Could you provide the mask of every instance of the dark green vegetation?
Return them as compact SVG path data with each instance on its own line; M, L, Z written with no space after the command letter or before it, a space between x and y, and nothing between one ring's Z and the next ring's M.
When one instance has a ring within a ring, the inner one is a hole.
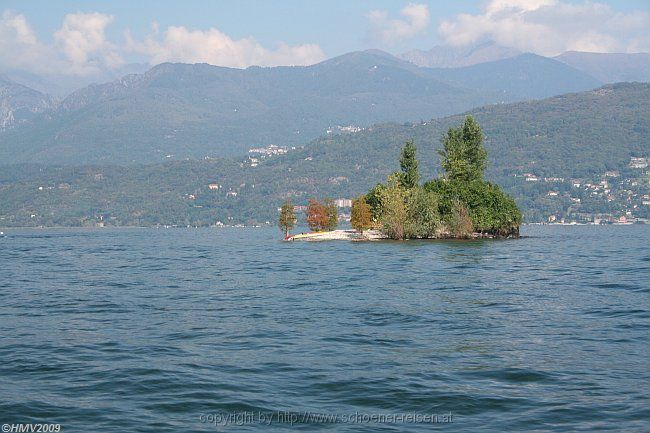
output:
M377 122L427 119L458 113L483 104L508 102L589 89L600 85L597 80L560 62L532 55L527 55L465 68L439 70L422 68L379 51L350 53L309 67L253 67L243 70L211 66L206 64L161 64L140 75L129 75L112 83L90 86L73 93L52 110L29 123L0 135L0 160L9 163L112 164L157 163L170 159L241 156L250 148L273 143L285 146L299 145L324 134L327 129L347 125L366 126Z
M518 236L522 215L513 199L504 194L498 186L484 180L483 175L486 165L487 153L483 145L483 132L472 116L468 116L459 128L450 128L443 140L444 148L439 151L444 172L443 176L426 182L423 186L419 185L418 163L413 142L408 141L402 150L400 161L401 171L390 175L386 184L378 184L368 193L366 200L372 204L373 213L381 231L390 238L397 239L455 237L464 239L476 231L482 235L503 237Z
M0 225L71 225L94 224L102 218L105 224L124 225L209 225L221 220L223 224L276 221L278 208L286 198L292 198L294 204L305 205L310 197L355 197L385 179L385 174L394 170L404 141L413 139L418 146L419 171L422 178L431 178L438 173L440 142L448 128L462 123L464 116L453 117L420 123L382 124L358 133L325 136L287 154L262 160L256 168L244 159L233 160L172 161L161 164L124 167L110 166L58 167L40 165L0 166ZM620 84L582 93L565 95L541 101L489 106L471 111L472 116L482 125L488 156L485 179L501 185L506 193L512 195L523 212L525 221L544 221L550 216L567 217L584 213L615 213L638 202L634 215L647 217L649 206L642 206L640 197L649 192L646 171L626 167L632 156L648 156L650 144L650 84ZM605 170L618 170L621 176L610 179L613 194L620 188L621 195L610 201L607 196L584 188L585 182L600 183ZM572 179L582 179L580 188L572 187ZM525 174L533 175L540 181L528 182ZM219 189L208 189L210 183L220 184ZM636 179L623 186L624 179ZM548 196L553 190L558 196Z
M294 206L291 200L287 200L281 207L280 211L280 215L278 221L278 225L282 231L286 239L290 230L292 230L297 222L297 218L294 211Z

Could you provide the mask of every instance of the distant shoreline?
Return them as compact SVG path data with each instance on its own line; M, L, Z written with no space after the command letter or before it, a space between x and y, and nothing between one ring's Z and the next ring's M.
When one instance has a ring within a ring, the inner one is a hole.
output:
M264 224L262 225L235 225L213 226L166 226L162 225L158 226L144 226L108 225L103 227L95 226L0 226L0 230L17 230L32 229L36 230L59 229L75 229L92 230L115 229L185 229L189 228L196 229L206 229L243 228L247 229L260 228L270 228L274 226ZM639 226L650 225L649 223L642 223L638 222L632 223L617 223L605 224L583 223L549 223L536 222L532 223L522 223L521 226L599 226L603 227L614 226ZM343 231L353 231L351 228Z

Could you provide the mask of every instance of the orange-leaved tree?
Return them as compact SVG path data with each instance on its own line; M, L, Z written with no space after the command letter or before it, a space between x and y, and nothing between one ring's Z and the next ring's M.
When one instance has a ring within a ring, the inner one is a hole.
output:
M351 217L351 224L353 228L363 234L363 231L372 227L373 226L372 215L372 211L370 205L367 203L364 195L360 195L357 199L352 200Z
M321 203L314 199L309 199L308 206L306 212L307 222L311 230L316 231L322 231L326 229L329 221L326 209Z

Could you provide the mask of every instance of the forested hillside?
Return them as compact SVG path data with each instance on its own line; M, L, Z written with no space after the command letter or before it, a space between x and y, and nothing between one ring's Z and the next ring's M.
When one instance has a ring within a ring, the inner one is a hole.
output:
M287 146L302 144L340 126L366 126L378 122L429 119L454 114L489 103L500 103L549 96L597 87L600 83L588 75L555 60L529 55L463 68L440 70L421 68L380 51L353 52L309 67L251 67L244 70L219 67L203 64L160 64L144 74L129 75L115 82L87 87L72 94L51 110L19 128L0 134L0 159L6 163L116 164L153 163L173 159L234 156L244 154L249 148L273 144Z
M413 139L417 147L421 173L428 179L438 172L440 140L447 128L460 124L465 116L459 115L433 121L399 124L381 124L360 132L327 135L284 155L261 158L256 163L247 156L234 159L194 160L125 167L111 166L57 167L38 165L0 167L0 225L77 225L96 222L99 218L115 225L193 224L236 223L272 221L282 200L290 196L296 204L305 203L309 197L353 197L367 190L395 170L400 149L406 140ZM541 101L489 106L471 111L485 132L485 145L490 156L486 178L499 184L518 201L526 221L541 221L552 215L588 218L582 215L604 213L621 216L629 206L633 215L647 217L649 207L641 204L649 191L647 170L629 167L631 157L650 157L650 84L621 84L606 86L597 90L560 96Z

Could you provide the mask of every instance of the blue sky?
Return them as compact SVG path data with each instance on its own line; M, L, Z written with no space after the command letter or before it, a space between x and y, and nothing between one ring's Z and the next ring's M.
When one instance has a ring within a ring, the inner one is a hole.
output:
M103 0L65 0L47 1L5 0L2 4L4 9L24 14L39 36L44 40L51 39L52 35L61 25L66 14L76 12L100 12L113 15L116 19L107 32L110 39L119 40L125 29L130 29L134 36L142 37L149 31L152 21L157 21L162 28L177 25L206 30L214 26L235 38L252 36L266 46L272 46L280 42L298 44L307 42L319 44L328 56L365 48L406 49L412 48L427 49L440 42L435 26L438 21L463 13L477 14L486 2L481 0L428 1L364 0L330 0L326 1L294 0L260 1L248 0L227 1L223 0ZM397 18L400 9L411 3L422 3L428 6L432 24L430 30L416 38L393 45L386 44L367 38L368 26L366 15L373 10L384 10ZM617 11L628 12L638 10L650 10L650 0L602 1L598 2L607 4Z
M155 64L162 61L206 62L223 66L244 67L251 65L308 64L354 50L380 48L396 54L412 49L427 49L441 43L462 46L490 39L504 45L544 55L555 55L567 50L607 52L627 52L650 51L650 0L458 0L452 1L346 0L313 1L285 0L268 1L148 0L68 0L48 1L4 0L0 5L0 69L23 69L38 73L44 60L50 69L73 74L86 74L132 62Z
M100 12L116 17L106 34L111 40L119 40L124 30L129 29L135 37L143 37L149 32L152 21L157 21L162 29L174 25L205 30L214 27L237 39L252 36L264 46L273 46L280 42L289 44L318 43L329 57L346 52L383 45L367 38L368 26L366 15L373 10L385 10L397 17L400 9L412 2L389 0L330 0L321 2L305 0L253 1L249 0L227 1L192 0L141 0L85 1L73 0L39 1L10 0L2 2L3 9L24 14L42 40L48 40L60 26L66 14L77 12ZM432 22L464 12L478 12L482 1L470 0L420 2L428 5ZM392 45L384 48L429 48L440 41L433 25L430 30L416 39L404 42L397 47Z

